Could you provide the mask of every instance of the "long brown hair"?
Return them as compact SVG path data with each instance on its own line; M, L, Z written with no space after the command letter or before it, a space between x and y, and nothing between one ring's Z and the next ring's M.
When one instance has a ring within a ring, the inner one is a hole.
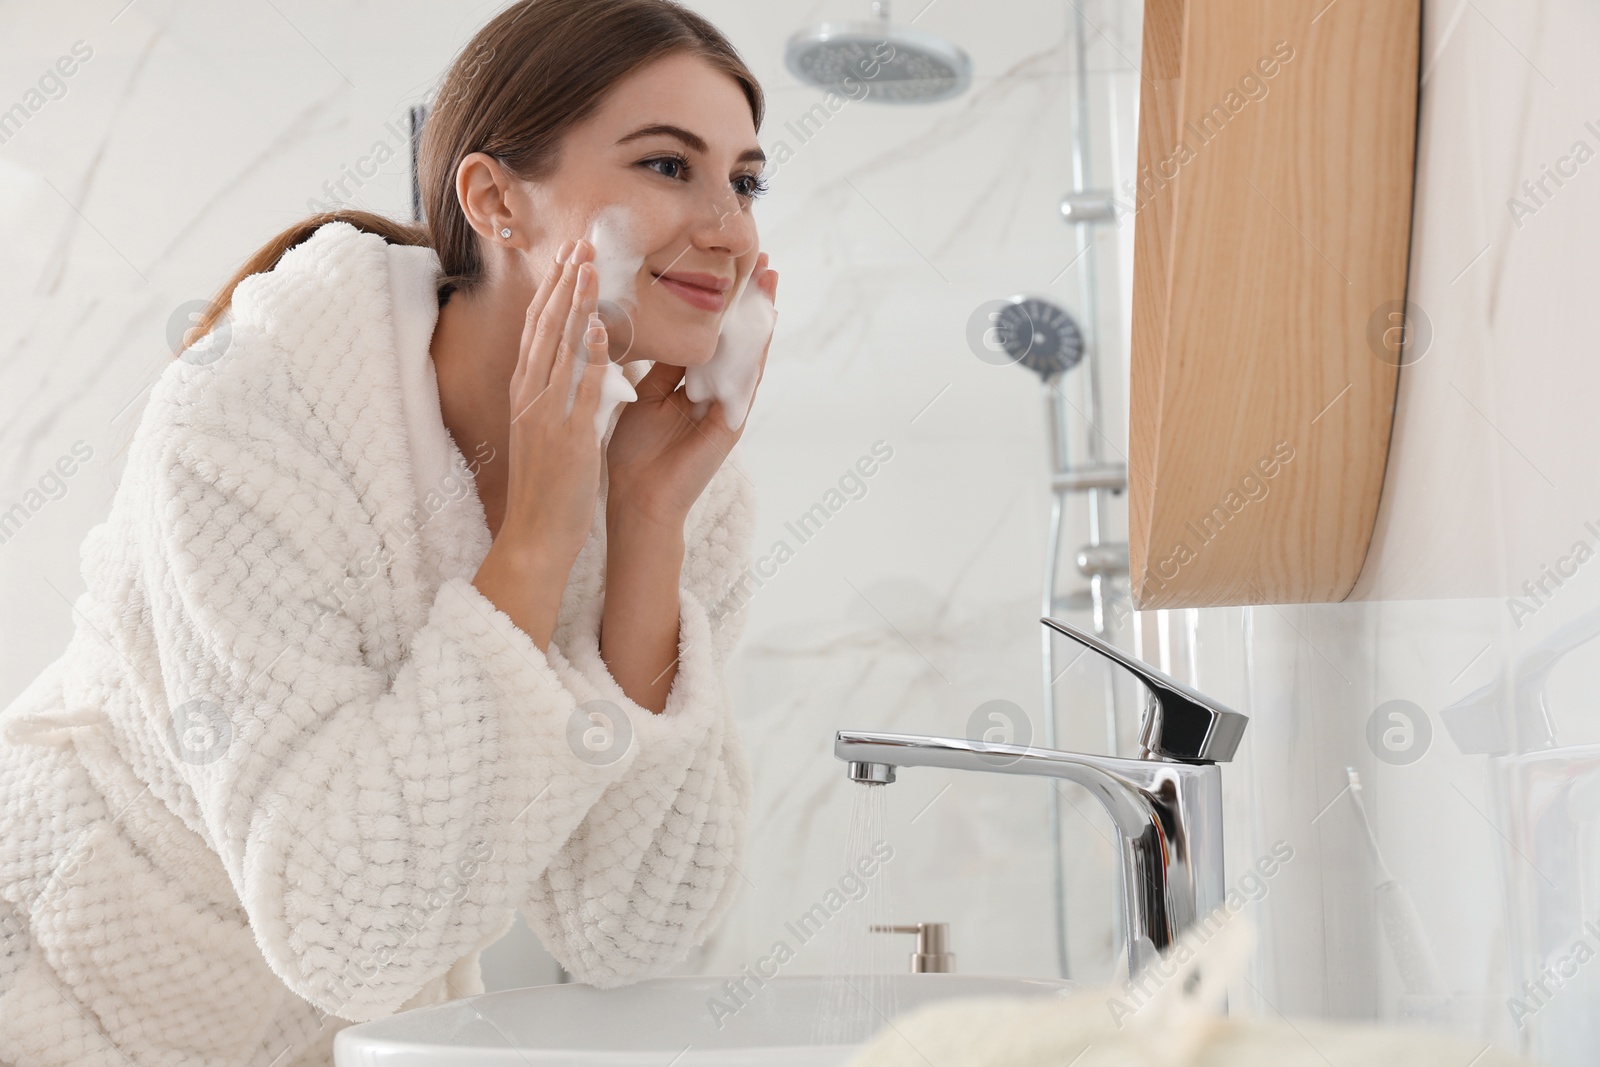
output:
M330 221L344 221L396 244L433 247L441 260L440 304L455 290L470 291L483 282L484 264L476 236L455 194L455 174L461 158L475 151L491 155L522 181L540 181L558 168L560 140L569 129L592 114L615 83L648 62L681 52L700 56L736 80L747 96L758 131L764 114L764 97L758 82L729 41L709 21L672 0L517 0L486 23L453 61L430 108L418 146L418 178L426 223L399 222L372 212L350 209L322 212L289 227L252 255L224 285L183 339L186 346L208 333L229 307L235 287L246 276L271 270L285 253Z

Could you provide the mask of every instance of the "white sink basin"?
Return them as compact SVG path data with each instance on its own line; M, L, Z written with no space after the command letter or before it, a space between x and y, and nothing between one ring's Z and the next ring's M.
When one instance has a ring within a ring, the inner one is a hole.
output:
M742 976L705 976L650 979L609 991L576 984L542 986L485 994L349 1027L335 1037L335 1067L468 1067L550 1065L621 1067L699 1067L737 1064L840 1065L885 1021L928 1002L955 997L990 996L1050 996L1071 988L1065 981L940 974L904 974L837 977L803 975L768 979L760 988ZM729 994L726 982L744 981L743 1003Z

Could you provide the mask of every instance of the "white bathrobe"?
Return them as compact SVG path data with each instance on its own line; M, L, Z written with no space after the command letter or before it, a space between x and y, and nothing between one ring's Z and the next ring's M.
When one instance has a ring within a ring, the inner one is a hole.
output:
M11 1065L327 1065L338 1028L482 990L478 952L508 932L518 907L552 953L578 980L609 987L667 970L702 940L734 899L752 784L722 677L741 626L753 507L749 480L731 455L689 514L681 582L680 660L664 713L655 716L623 693L597 651L605 563L604 486L593 529L572 570L548 655L470 583L491 542L470 471L489 446L456 444L443 426L428 345L437 316L437 256L334 222L237 287L229 320L165 370L150 396L108 518L85 537L75 634L63 653L0 716L0 1063ZM635 383L649 364L625 366Z

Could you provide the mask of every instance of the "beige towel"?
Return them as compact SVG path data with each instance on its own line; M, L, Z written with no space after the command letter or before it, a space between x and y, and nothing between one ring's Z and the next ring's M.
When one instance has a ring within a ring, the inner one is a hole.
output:
M1255 936L1247 919L1233 916L1208 936L1192 932L1146 973L1137 990L1077 987L1058 997L953 999L927 1004L884 1027L845 1067L1255 1067L1531 1067L1527 1061L1492 1048L1424 1030L1284 1019L1263 1020L1219 1014L1228 982L1241 975Z

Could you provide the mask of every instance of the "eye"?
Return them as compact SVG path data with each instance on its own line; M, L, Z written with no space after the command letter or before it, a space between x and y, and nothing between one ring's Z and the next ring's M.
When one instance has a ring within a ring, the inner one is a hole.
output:
M655 169L661 164L671 168L676 168L677 173L670 173L666 171L657 169L657 173L661 173L665 177L677 179L686 173L689 167L689 162L684 157L676 155L666 155L668 156L655 157L641 161L639 165L645 167Z
M759 173L739 175L735 180L735 188L739 195L750 199L754 199L767 193L769 189L769 184ZM739 183L748 183L743 185Z
M677 181L688 181L688 172L691 163L680 155L657 155L646 160L640 160L639 166L647 166L665 178L671 178ZM758 174L739 174L738 178L734 178L734 190L748 201L764 196L770 187L764 178ZM669 166L673 171L655 170L659 166Z

